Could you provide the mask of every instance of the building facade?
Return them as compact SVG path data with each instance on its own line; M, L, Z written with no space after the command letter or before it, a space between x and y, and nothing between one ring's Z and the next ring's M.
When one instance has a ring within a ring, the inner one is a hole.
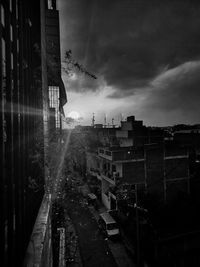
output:
M159 197L163 202L171 201L173 198L179 191L189 193L190 189L189 162L189 156L188 149L179 145L174 142L164 142L163 133L161 129L149 129L143 125L142 121L135 121L135 118L132 116L122 123L122 128L117 130L116 135L120 145L116 146L102 147L98 148L98 152L87 152L87 171L91 176L96 176L98 180L101 180L101 193L102 201L108 209L117 209L117 199L123 193L123 189L129 185L133 188L136 184L139 190L147 193L159 195Z
M1 112L0 122L1 126L1 147L0 151L1 155L0 159L1 169L0 186L1 208L0 225L1 237L0 248L2 257L1 262L1 266L21 266L25 255L36 220L42 218L37 214L44 214L40 207L45 207L47 226L44 230L48 232L49 221L49 202L50 198L45 195L48 183L47 152L47 148L49 140L49 111L50 103L48 87L52 84L48 80L48 66L46 37L46 13L50 6L55 9L55 1L48 1L2 0L0 3L0 57L1 61L0 68ZM63 102L59 104L59 111L66 100L64 89L59 74L56 77L59 82L59 93L63 98ZM29 259L34 260L29 249ZM58 82L52 85L58 86Z

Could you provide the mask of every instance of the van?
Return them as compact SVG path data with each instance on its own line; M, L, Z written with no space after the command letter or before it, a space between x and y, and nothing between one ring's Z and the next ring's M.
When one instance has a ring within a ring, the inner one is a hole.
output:
M108 212L105 212L100 214L100 217L98 221L99 227L108 238L117 237L119 237L119 233L120 234L118 226L116 222L113 218Z

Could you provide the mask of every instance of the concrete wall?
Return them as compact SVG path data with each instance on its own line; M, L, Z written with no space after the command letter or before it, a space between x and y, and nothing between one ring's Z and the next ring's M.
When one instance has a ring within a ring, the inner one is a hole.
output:
M132 184L139 183L144 183L145 181L145 172L144 161L137 161L135 162L131 162L123 163L122 167L123 175L123 182L126 183Z
M98 159L96 154L91 152L87 152L86 155L86 169L89 174L93 169L93 171L98 169L100 167L97 165L101 163L98 163Z
M128 131L126 130L117 130L116 133L116 137L119 138L128 138Z
M165 173L167 181L169 179L184 178L188 176L188 158L173 158L171 159L165 159Z
M108 182L103 179L102 180L102 192L101 196L102 198L102 202L107 209L110 209L110 199L108 189L109 191L109 182Z
M127 131L128 130L129 131L133 129L132 122L131 121L129 122L125 122L127 121L121 123L121 127L123 131Z
M49 195L45 195L42 202L34 227L28 247L25 258L24 263L24 267L35 267L33 266L42 267L52 267L53 262L52 255L52 248L51 227L51 208L50 210L51 202L51 196Z
M122 167L122 163L117 163L115 164L116 168L116 172L120 173L119 174L119 177L122 177L123 175Z
M120 139L120 147L128 147L133 146L133 139Z
M145 153L146 165L146 180L149 192L154 193L154 192L159 193L163 198L164 191L163 187L164 167L163 149L162 147L154 146L156 147L150 146L146 149Z

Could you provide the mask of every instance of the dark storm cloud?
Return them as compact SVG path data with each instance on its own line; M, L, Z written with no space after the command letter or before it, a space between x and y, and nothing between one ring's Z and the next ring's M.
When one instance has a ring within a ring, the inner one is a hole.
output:
M117 90L109 97L116 98L123 97L133 93L137 90L146 90L151 81L167 68L172 69L188 61L195 60L200 54L200 6L197 1L176 1L126 0L87 0L83 1L79 0L69 0L63 2L61 11L65 17L64 23L66 32L61 32L62 36L65 36L66 49L72 49L74 57L81 63L91 72L105 81L108 86L111 86ZM91 81L84 81L81 88L79 82L75 82L70 86L75 90L79 91L88 90L95 90L99 88L99 82ZM199 86L199 80L194 78L193 87ZM180 86L184 87L184 83Z
M152 83L152 90L150 94L150 99L147 105L153 109L163 110L168 111L177 110L181 110L186 113L190 110L199 117L199 112L200 92L199 88L200 84L200 61L191 61L193 62L188 62L181 65L177 67L165 72L156 78Z

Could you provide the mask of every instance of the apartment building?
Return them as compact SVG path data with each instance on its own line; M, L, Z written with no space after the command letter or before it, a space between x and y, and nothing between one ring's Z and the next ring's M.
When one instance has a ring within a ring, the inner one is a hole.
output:
M121 129L116 131L116 136L121 146L111 146L98 148L98 152L87 152L87 172L91 175L97 177L101 182L102 201L108 209L117 209L117 199L119 196L119 191L123 192L123 188L130 184L133 188L136 183L138 189L146 192L159 195L161 200L165 201L169 201L180 191L189 193L190 188L189 177L189 157L187 148L182 147L173 142L164 142L163 137L163 131L159 129L149 129L143 125L142 121L135 121L134 115L127 118L127 121L123 122Z
M49 176L47 157L49 138L50 113L51 101L49 97L49 86L59 86L59 113L66 100L66 96L59 72L55 70L54 81L50 82L48 77L49 69L54 72L55 67L48 64L48 54L47 41L56 40L57 45L55 57L58 53L59 42L58 33L58 13L56 9L56 1L34 0L27 1L23 0L1 0L0 5L0 57L1 61L0 68L1 110L1 141L0 158L1 174L0 183L1 197L0 204L1 210L0 223L1 239L0 246L2 266L22 266L29 242L35 246L30 245L26 260L26 264L30 266L42 261L48 266L51 266L51 249L42 254L44 246L51 248L50 215L50 196L47 189ZM57 27L56 37L50 33L47 37L47 25L56 23ZM53 19L49 18L49 13L56 15ZM54 113L54 122L59 121ZM58 58L58 67L61 64ZM37 230L35 232L34 223Z
M91 172L99 179L101 179L102 185L102 200L105 206L109 209L115 209L117 206L117 191L125 185L133 185L137 184L139 189L144 190L149 193L156 193L164 201L169 201L180 191L189 193L189 158L187 150L180 147L169 145L162 146L157 144L147 145L141 147L131 147L127 149L98 148L98 154L96 168L94 163Z
M116 130L116 137L119 142L119 145L122 147L138 146L151 143L158 143L163 142L164 138L164 131L158 128L147 127L143 125L143 121L135 119L135 116L129 116L126 121L122 121L121 124L121 128Z

